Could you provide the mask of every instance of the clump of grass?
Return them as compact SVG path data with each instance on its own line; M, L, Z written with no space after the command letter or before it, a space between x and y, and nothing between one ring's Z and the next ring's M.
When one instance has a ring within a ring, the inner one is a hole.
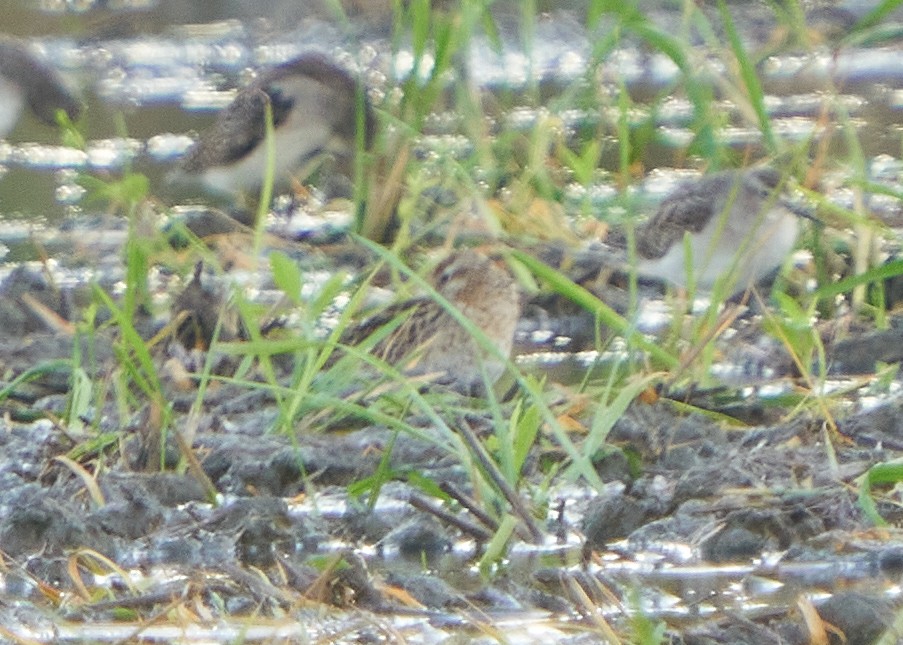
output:
M232 300L250 334L246 341L222 342L215 331L210 356L220 353L240 358L239 367L229 376L213 375L209 359L201 370L195 410L200 410L206 384L215 379L237 386L267 390L280 411L274 430L296 435L346 423L347 419L385 426L395 433L373 474L349 486L349 494L365 496L372 506L387 482L402 478L431 498L452 505L456 499L425 473L391 465L394 442L408 436L437 444L467 470L473 503L488 515L486 545L478 566L487 577L501 569L513 539L541 540L545 489L552 480L582 481L601 490L602 484L593 465L615 423L638 395L660 380L682 377L702 381L712 359L713 340L723 321L716 303L695 322L687 340L681 336L665 347L650 341L597 298L524 252L512 255L548 286L593 313L599 323L617 331L627 340L632 356L610 371L604 380L583 385L592 402L587 434L577 441L550 399L547 384L507 363L518 389L512 401L502 401L491 392L484 403L422 390L404 372L369 355L368 346L342 347L338 341L362 301L368 280L354 293L335 331L322 339L316 324L335 299L347 290L345 275L335 274L311 299L301 299L304 273L288 255L272 252L267 269L299 320L298 329L284 336L262 334L263 312L236 290ZM476 141L471 156L448 163L446 179L457 195L487 203L503 188L514 192L504 207L517 214L540 200L561 201L561 179L545 166L550 159L563 160L578 181L588 186L611 150L600 138L570 142L557 138L552 118L527 136L486 137L483 108L465 78L448 90L446 72L454 68L478 24L492 34L488 2L463 2L458 12L438 13L424 0L394 3L398 44L403 29L410 29L416 70L430 57L436 62L428 77L407 79L399 120L407 144L422 131L427 116L450 93L457 107L467 106L466 130ZM139 283L153 261L153 247L141 245L137 231L130 226L126 297L120 304L98 288L97 302L108 309L121 334L116 349L119 365L115 388L125 412L149 400L157 412L160 433L173 424L150 348L133 326L133 315L149 301ZM589 10L596 17L606 12L620 21L619 32L634 33L680 66L693 108L694 140L686 154L703 156L712 168L737 160L717 139L722 117L715 111L712 89L695 71L696 54L680 34L663 33L632 5L592 0ZM814 391L819 391L825 372L811 375L811 365L825 366L824 351L811 323L817 303L903 271L898 262L819 289L811 301L802 303L779 293L775 296L777 311L766 318L765 327L788 347ZM617 108L615 163L623 187L640 171L653 129L654 109L640 123L631 117L634 106L622 81ZM754 64L741 45L725 3L719 6L730 48L722 53L738 65L734 93L747 96L748 118L761 129L769 152L780 148L769 121ZM416 198L429 186L430 172L422 161L405 157L392 167L394 180L408 192L404 215L410 228L424 218ZM883 521L875 505L876 488L901 480L897 464L879 464L860 480L860 507L879 526ZM138 179L124 178L122 183L95 184L91 189L133 217L148 190ZM361 240L385 264L453 311L398 254L417 239L415 233L403 232L394 253ZM664 641L665 624L637 611L631 617L624 640L652 644ZM91 385L77 369L68 415L73 429L90 407ZM527 471L530 454L551 444L567 456L541 472ZM480 438L464 416L475 409L484 414L490 433ZM619 637L590 606L585 607L602 636L614 642ZM376 375L368 388L350 393L362 365ZM535 3L523 4L526 46L536 14ZM464 317L453 314L483 347L492 346ZM698 356L690 368L675 349L688 344ZM265 211L259 212L254 255L260 256ZM273 178L269 169L259 204L268 205ZM480 186L475 174L491 165L489 186ZM290 374L283 375L277 356L292 355ZM703 20L689 1L684 14L696 22ZM115 569L107 563L91 566L102 574ZM428 420L428 429L411 421L415 414ZM356 203L362 208L364 191L356 187ZM91 360L75 352L73 364ZM77 554L83 567L91 564L85 554ZM635 609L640 605L634 593L628 604ZM337 557L328 569L341 566ZM343 356L330 365L337 351Z
M471 476L471 490L485 509L510 509L500 514L491 510L493 539L483 562L484 571L490 570L514 535L540 540L542 532L533 518L535 506L527 500L541 494L532 481L535 474L523 471L527 458L538 442L551 440L565 450L570 459L566 477L602 487L591 464L608 431L632 399L655 377L641 379L622 389L611 382L593 425L591 438L578 448L547 402L542 382L524 375L508 360L508 367L521 391L512 402L503 403L490 392L485 403L492 430L489 438L480 440L469 429L463 415L472 412L474 403L436 392L421 392L418 382L405 376L399 369L369 355L367 346L338 346L346 318L327 339L313 337L315 321L344 286L340 277L333 278L310 302L298 299L303 277L295 263L276 253L270 257L274 281L304 313L300 335L284 340L253 337L248 342L219 344L216 350L248 357L265 365L274 353L293 353L295 366L288 382L277 377L273 367L263 368L268 383L259 385L271 391L281 410L278 429L289 432L315 432L324 426L347 423L342 418L382 425L399 433L430 441L456 457ZM487 351L498 352L487 338L393 253L365 240L359 240L379 258L445 307ZM447 502L438 485L420 472L391 470L385 454L376 473L350 487L354 494L368 494L371 505L388 479L403 478L434 497ZM361 364L378 377L365 379L372 387L348 390L356 384L347 375L359 374ZM410 424L414 415L428 420L429 430ZM354 310L367 281L353 296L347 311ZM332 352L340 349L343 356L327 367ZM379 397L367 398L376 389ZM365 341L374 344L379 337Z
M153 230L147 214L153 209L149 177L127 167L117 177L103 178L82 173L76 181L85 189L82 204L104 208L109 217L126 217L128 225L122 259L125 269L124 288L121 297L115 298L97 284L93 288L94 302L84 311L83 319L77 326L71 361L71 385L68 396L66 421L68 430L86 441L74 449L72 454L84 455L99 451L111 443L111 433L97 434L85 438L82 432L90 422L92 429L97 433L107 397L112 396L116 399L120 419L131 419L136 410L148 406L147 435L159 449L159 454L150 456L151 462L158 461L161 468L164 463L164 450L172 416L154 354L153 341L145 340L138 328L139 321L147 318L153 308L147 278L153 266L164 257L172 259L165 237ZM112 347L117 363L115 367L98 365L94 352L101 334L107 343L108 334L114 337ZM62 118L65 143L84 148L85 140L77 126ZM195 239L192 246L196 250L203 246ZM99 378L107 370L113 378ZM119 120L118 126L124 137L124 126ZM83 341L88 351L82 351Z
M240 367L229 377L211 375L208 362L200 376L199 408L205 384L213 379L270 392L280 412L274 430L295 434L358 421L386 426L399 436L413 436L439 445L466 467L475 499L492 513L492 533L480 567L491 572L519 531L534 539L541 523L534 516L544 493L535 473L524 472L529 454L545 442L555 444L568 456L548 474L602 488L592 462L607 443L608 433L633 400L653 384L686 368L674 348L651 342L597 298L524 252L511 254L548 286L587 309L603 324L624 336L635 357L589 388L597 402L590 417L588 435L578 444L550 405L545 384L506 363L519 389L511 402L490 395L482 408L492 428L488 438L472 437L462 416L474 403L423 391L398 369L369 355L367 346L340 346L339 339L361 302L368 280L355 292L336 329L324 339L318 335L317 322L334 300L347 289L345 275L335 274L311 300L300 299L305 274L286 254L269 253L269 272L300 320L299 331L285 338L261 334L261 312L237 293L234 300L250 336L243 342L214 341L211 351L240 357ZM473 141L473 150L462 159L441 160L443 179L456 195L486 205L497 198L503 209L520 214L542 200L553 205L561 201L562 178L549 170L548 161L562 162L578 182L590 186L607 156L613 156L622 187L639 171L654 134L655 106L639 120L632 116L635 106L621 80L614 127L617 142L604 138L610 124L600 124L588 139L565 140L550 117L531 132L490 135L483 104L463 71L462 59L479 27L491 38L496 33L486 2L465 2L455 11L437 12L424 0L395 4L395 51L410 45L414 71L403 82L398 114L386 116L406 151L424 130L429 114L450 103L464 115L462 128ZM717 135L724 122L715 105L713 86L697 72L697 54L681 36L661 31L630 3L591 2L592 16L610 15L619 22L614 34L596 53L602 58L622 34L634 35L672 59L682 72L682 86L693 107L693 141L684 154L701 156L712 169L737 160ZM130 322L143 297L138 283L150 264L150 251L140 246L131 227L127 263L131 295L120 306L100 292L97 299L110 309L123 338L118 350L121 371L131 384L120 396L127 401L135 389L161 409L161 427L168 426L170 417L149 350ZM491 348L486 338L402 261L398 254L419 239L413 228L425 218L419 198L435 185L425 161L403 156L391 168L392 181L405 193L399 208L404 224L393 252L359 239L377 258L446 307L483 347ZM721 53L736 66L731 95L743 97L746 117L760 128L769 153L780 148L765 108L764 95L752 58L743 48L725 4L719 10L730 46ZM813 312L779 296L780 315L770 323L807 367L821 350L816 338L803 324ZM454 501L421 472L392 470L390 442L374 474L349 488L373 504L387 481L402 477L425 493L448 504ZM119 183L93 183L92 191L134 215L148 189L137 178L127 178ZM698 320L689 342L706 354L700 362L706 368L711 362L711 340L719 327L718 308L714 307ZM270 159L260 201L254 254L260 256L262 225L272 192L272 122L266 131ZM369 388L352 392L354 374L362 364L376 376ZM355 182L360 231L367 226L362 184ZM575 89L561 98L561 106L598 96ZM524 5L525 38L529 41L536 6ZM638 626L643 641L661 638L658 625ZM284 378L274 357L291 354L291 373ZM72 413L86 409L81 394L73 397ZM410 421L416 413L429 421L428 431ZM540 101L535 88L528 88L525 100ZM688 2L687 13L696 21L702 20ZM880 279L875 272L855 284ZM250 378L252 369L262 376L262 383ZM360 164L355 176L366 174Z

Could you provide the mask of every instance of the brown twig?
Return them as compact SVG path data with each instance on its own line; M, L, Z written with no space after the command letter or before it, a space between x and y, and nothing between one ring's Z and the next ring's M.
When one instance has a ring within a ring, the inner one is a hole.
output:
M482 468L508 502L516 516L523 522L527 529L532 542L540 545L545 536L534 520L519 494L510 486L465 419L461 417L458 421L458 430Z
M493 533L450 512L433 503L425 497L414 492L409 499L409 503L414 507L424 512L434 515L442 521L457 527L461 531L470 535L480 542L485 542L491 539Z
M474 500L452 483L448 482L442 482L439 487L443 492L456 501L473 515L485 526L493 532L499 529L498 521L478 506Z

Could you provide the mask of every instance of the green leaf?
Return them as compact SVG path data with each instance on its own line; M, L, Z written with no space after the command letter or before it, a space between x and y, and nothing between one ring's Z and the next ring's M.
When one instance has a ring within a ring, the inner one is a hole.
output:
M84 423L81 419L86 416L90 410L93 390L92 381L83 368L75 367L70 378L70 387L67 420L68 429L75 434L83 431Z
M541 425L541 416L540 411L537 406L531 404L517 420L514 431L513 454L513 461L514 473L517 478L522 470L531 449L534 444Z
M851 291L857 286L866 284L903 274L903 260L893 260L857 275L846 278L834 283L827 284L815 291L815 297L818 299L830 299L840 294Z
M878 511L872 492L872 487L881 484L897 484L903 481L903 462L887 462L874 465L864 474L858 478L859 487L858 504L866 517L876 526L887 526L887 523Z
M300 269L296 262L280 251L274 251L269 256L270 264L273 280L276 285L287 297L292 303L296 305L300 303L300 297L303 281Z
M484 553L479 562L478 568L483 576L488 576L491 572L493 566L504 558L510 538L513 534L517 524L517 520L512 516L506 514L502 519L498 529L487 545Z

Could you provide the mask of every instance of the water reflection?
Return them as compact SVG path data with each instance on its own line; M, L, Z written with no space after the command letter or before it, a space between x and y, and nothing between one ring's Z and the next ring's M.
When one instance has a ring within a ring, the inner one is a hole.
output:
M200 8L172 2L134 3L87 2L82 6L59 2L41 5L46 15L63 13L141 16L141 35L113 39L95 38L78 44L64 38L42 41L47 55L64 66L67 73L82 80L88 104L88 155L26 144L37 132L24 126L12 139L22 142L14 155L4 155L7 164L37 169L82 168L120 171L145 153L150 161L168 163L183 149L190 132L200 130L234 95L234 88L242 82L245 69L284 62L304 48L345 49L347 58L359 56L335 20L335 10L313 3L301 14L296 3L272 2L250 8L243 3L211 3ZM776 131L783 139L800 141L823 134L825 110L843 110L865 133L866 154L898 154L898 141L892 130L876 119L895 120L899 90L880 93L875 88L903 86L896 48L884 47L864 50L849 49L806 55L789 54L769 57L762 63L763 84L773 94L766 101ZM580 79L588 65L589 36L572 14L558 12L537 27L530 56L524 56L513 28L503 19L503 46L499 50L484 37L476 37L468 61L468 77L479 86L506 91L525 89L540 81L565 88ZM601 80L626 84L633 95L653 95L676 82L679 72L670 59L625 48L609 53ZM657 137L649 158L668 161L694 137L687 126L694 110L688 101L674 98L656 107ZM370 49L364 67L392 70L393 78L383 78L389 85L411 72L411 58L404 48L391 63L384 59L391 46L373 35L353 45L357 50ZM567 106L553 113L570 132L597 126L599 119L617 120L616 108L604 108L601 115ZM31 204L18 200L17 213L57 217L66 211L53 201L54 191L30 191ZM547 112L524 104L504 115L504 128L529 131ZM721 135L726 144L741 151L760 145L759 129L740 125L723 129ZM353 3L346 8L350 17L389 14L387 3ZM257 31L251 17L265 15L282 29L273 32ZM129 138L116 143L110 117L119 113ZM421 146L448 155L450 143L440 138L424 139ZM824 89L832 86L869 92L868 98L849 93L827 99ZM164 30L177 26L178 36L151 36L155 25ZM594 194L613 190L610 185L600 184L582 187ZM0 185L0 210L9 190L9 177ZM736 106L725 101L723 111L737 119ZM640 121L651 115L638 112L631 117ZM13 19L7 28L25 27ZM461 150L455 154L467 155L466 142Z
M79 171L107 178L134 167L149 175L155 195L165 172L256 68L288 60L304 47L319 47L352 60L373 83L374 96L390 97L400 78L413 72L414 56L406 49L390 60L391 43L375 34L387 7L355 2L348 14L366 17L368 37L352 43L330 7L312 4L308 14L298 15L298 2L245 3L123 2L43 4L50 13L120 12L136 19L137 36L113 30L111 35L76 41L63 33L40 41L49 58L81 81L88 107L84 128L87 138L84 150L58 145L48 132L24 121L0 147L4 173L0 180L0 240L22 249L31 238L44 243L63 215L90 213L96 207L79 202L85 191L76 183ZM881 182L889 194L873 197L870 204L889 219L900 212L899 112L903 82L898 48L769 56L761 66L774 130L783 139L802 141L828 133L826 120L849 115L859 132L870 177ZM772 562L716 567L693 564L694 546L662 543L663 558L645 546L627 545L622 553L603 553L604 563L585 572L645 590L640 607L652 616L680 616L688 619L730 609L745 615L795 601L801 585L830 585L876 575L872 559L856 557L830 562ZM507 38L501 49L478 37L467 59L469 80L481 91L508 93L514 107L493 117L488 132L527 135L554 118L574 140L590 128L605 131L622 116L613 88L610 105L575 108L566 101L536 107L538 95L558 96L583 82L592 38L574 17L559 14L561 23L543 23L528 56L517 39ZM647 178L622 191L612 179L619 160L607 158L589 181L568 183L564 203L571 213L608 213L612 218L647 211L687 173L673 168L692 136L693 104L675 96L652 109L653 102L634 104L625 116L632 122L653 121L656 136L645 170ZM632 97L655 96L678 82L678 69L669 58L626 47L612 53L594 81L627 87ZM552 373L551 379L567 383L584 378L589 365L602 377L619 368L626 359L622 346L613 343L603 352L534 354L520 364ZM464 160L475 150L459 115L444 112L428 119L428 133L417 141L418 152L424 160ZM529 575L537 569L536 558L562 556L566 563L547 563L554 584L568 584L578 540L570 540L536 554L513 553L511 565L516 574ZM736 124L719 132L724 142L738 152L761 149L761 131L748 126L739 106L726 99L717 104L725 120ZM294 239L325 224L340 229L350 223L350 213L335 211L335 219L296 217L283 231ZM102 248L108 264L118 258L119 248L109 241L116 235L107 221L93 237L81 229L72 236L79 243ZM640 317L644 331L660 328L673 321L674 312L644 309ZM779 397L796 387L788 380L741 392L740 396ZM557 348L570 340L545 329L534 330L528 340ZM475 554L474 544L463 544L444 564L454 571ZM856 196L851 189L839 188L828 194L834 204L852 205ZM57 274L59 283L95 280L95 272ZM343 511L320 499L318 511L328 518ZM324 552L348 549L348 543L322 541ZM170 30L174 24L211 21L211 25ZM538 630L546 615L532 624L520 614L518 624ZM380 496L381 511L393 519L388 497ZM116 271L98 261L97 270L118 279ZM608 134L602 141L616 150L615 136ZM571 490L561 497L570 504L578 494ZM843 95L830 93L831 85L843 86ZM262 9L268 26L256 20ZM241 635L249 638L249 627L243 623ZM428 74L430 60L417 73ZM25 24L11 20L11 31ZM504 617L490 617L498 628ZM433 627L417 624L414 633ZM23 259L24 251L6 259Z

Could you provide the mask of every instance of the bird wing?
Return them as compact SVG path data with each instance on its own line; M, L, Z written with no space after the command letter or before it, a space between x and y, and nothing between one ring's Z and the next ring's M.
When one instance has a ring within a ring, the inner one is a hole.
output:
M80 113L81 107L77 99L68 91L57 73L30 55L20 46L3 38L0 42L0 73L16 79L21 79L21 86L31 110L38 118L51 125L55 124L56 110L63 109L72 121L76 120Z
M182 168L188 172L198 172L209 167L227 165L243 158L254 150L265 137L265 113L267 102L272 106L274 128L279 128L289 117L292 109L301 100L300 110L311 109L314 102L323 102L322 113L332 116L332 127L338 135L353 139L356 123L356 90L358 82L343 69L319 54L311 53L271 69L246 88L240 91L232 103L219 113L215 122L203 135L183 159ZM374 119L369 103L365 101L365 138L369 146L375 128ZM303 156L308 157L323 151L318 149Z
M411 317L430 300L426 297L415 297L389 306L375 314L346 329L340 337L340 344L352 346L360 344L376 332L402 317L408 317L403 321L385 338L381 339L373 349L373 353L387 360L394 356L393 352L389 351L392 345L392 338L409 322Z
M239 92L233 101L219 113L215 122L184 158L183 168L189 172L197 172L205 168L229 164L243 158L254 150L266 137L266 107L269 102L272 108L274 128L278 128L285 120L294 102L292 98L281 91L278 84L268 75Z
M702 231L721 207L720 200L713 199L712 195L721 192L723 182L732 182L737 179L727 174L721 177L712 176L703 181L687 183L680 186L661 203L655 215L638 229L636 235L637 251L646 258L653 259L664 257L674 244L681 244L686 233L697 233Z

